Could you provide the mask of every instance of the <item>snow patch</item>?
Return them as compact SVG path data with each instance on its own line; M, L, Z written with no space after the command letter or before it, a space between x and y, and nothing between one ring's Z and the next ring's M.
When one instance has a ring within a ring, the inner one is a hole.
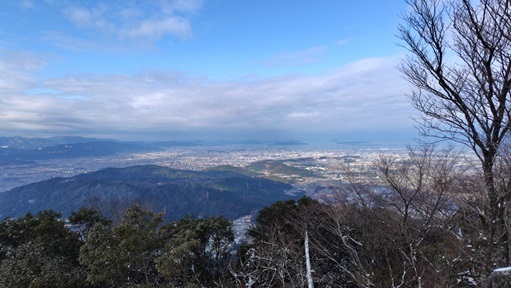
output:
M502 272L511 271L511 267L501 267L503 268L498 268L493 271L495 272Z

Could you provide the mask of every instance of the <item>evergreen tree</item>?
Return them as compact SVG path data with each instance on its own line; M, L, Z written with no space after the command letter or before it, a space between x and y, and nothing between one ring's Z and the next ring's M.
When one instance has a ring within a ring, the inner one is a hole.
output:
M113 287L126 287L134 285L146 287L156 287L165 281L155 268L155 258L160 254L165 242L170 236L165 229L159 229L164 215L142 210L139 205L132 205L126 210L124 218L118 225L111 227L102 223L98 223L91 228L88 234L87 240L80 250L79 260L88 270L87 281L94 285Z
M0 287L28 287L32 288L43 287L86 287L83 275L83 271L77 260L81 243L77 234L66 228L64 222L59 220L60 214L47 210L35 215L30 214L14 220L6 219L0 223Z
M234 237L231 227L231 222L222 217L214 217L203 219L196 219L193 217L189 216L171 224L174 230L174 234L165 246L165 254L157 260L159 271L170 279L172 284L177 286L196 285L200 287L207 286L216 286L219 282L223 282L228 274L227 268L230 258L230 248L233 242Z

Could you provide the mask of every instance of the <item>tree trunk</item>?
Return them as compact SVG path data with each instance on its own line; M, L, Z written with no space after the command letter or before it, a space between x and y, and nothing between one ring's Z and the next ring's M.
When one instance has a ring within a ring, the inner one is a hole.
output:
M488 267L485 267L485 273L491 273L496 268L509 266L509 235L506 223L505 211L506 211L505 195L504 191L499 191L501 187L496 186L494 170L494 164L495 154L491 155L486 155L484 158L483 166L485 181L485 186L488 197L489 205L488 229L487 234L490 246L487 254L485 263ZM491 277L493 273L487 279L488 283L493 282L497 283L498 287L508 287L505 282L501 277Z
M306 266L306 274L308 286L308 288L313 288L313 282L311 270L310 256L309 253L309 242L308 233L306 229L305 234L305 246Z

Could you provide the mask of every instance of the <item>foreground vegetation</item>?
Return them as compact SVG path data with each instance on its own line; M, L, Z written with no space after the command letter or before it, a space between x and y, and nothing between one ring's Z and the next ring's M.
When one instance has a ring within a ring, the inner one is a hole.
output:
M163 215L143 210L136 204L126 210L121 222L114 224L99 215L95 210L83 208L69 218L76 231L69 229L58 219L61 215L51 211L43 211L34 216L30 214L15 220L6 219L0 225L0 287L6 287L183 287L218 286L216 281L220 281L225 277L230 256L229 252L233 239L230 221L223 218L196 219L189 216L175 222L162 224Z

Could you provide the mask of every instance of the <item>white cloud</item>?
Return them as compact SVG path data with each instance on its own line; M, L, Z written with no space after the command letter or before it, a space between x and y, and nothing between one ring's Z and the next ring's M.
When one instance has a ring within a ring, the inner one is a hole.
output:
M192 30L191 17L199 12L203 2L198 0L162 0L160 1L119 1L105 2L98 5L88 4L91 2L82 2L80 6L76 5L67 6L63 11L63 16L79 28L84 29L88 29L108 35L115 36L118 40L157 41L167 36L174 37L181 39L188 39L192 34Z
M107 20L105 15L108 9L108 7L104 5L100 5L93 8L88 9L83 7L70 7L64 10L64 15L77 26L83 28L94 28L99 29L103 31L114 31L115 29L114 25Z
M25 53L12 51L2 51L0 54L1 59L0 64L0 93L9 93L18 92L34 84L35 79L31 73L36 71L44 65L44 61L29 53Z
M70 7L64 11L64 15L75 24L81 27L87 27L92 25L94 21L94 18L97 18L97 16L94 16L92 12L83 8L79 7Z
M169 17L162 20L158 20L152 19L140 22L137 26L126 30L121 32L120 35L123 39L125 37L144 38L149 39L154 41L159 39L166 35L173 35L179 38L184 39L188 38L192 35L192 30L190 22L186 19L181 17Z
M174 72L149 72L132 75L117 75L95 76L78 75L39 82L32 77L32 72L42 64L36 61L18 62L19 58L11 60L0 58L0 90L5 91L0 108L0 131L16 131L20 134L31 132L73 133L82 134L86 131L96 134L117 132L126 134L147 132L162 133L174 131L232 131L294 131L306 134L314 132L351 131L359 129L389 129L410 128L412 124L408 117L413 112L404 95L407 86L395 70L396 59L367 59L353 63L334 72L315 76L297 76L277 77L248 81L213 81L209 79L188 77ZM15 75L10 71L19 71Z

